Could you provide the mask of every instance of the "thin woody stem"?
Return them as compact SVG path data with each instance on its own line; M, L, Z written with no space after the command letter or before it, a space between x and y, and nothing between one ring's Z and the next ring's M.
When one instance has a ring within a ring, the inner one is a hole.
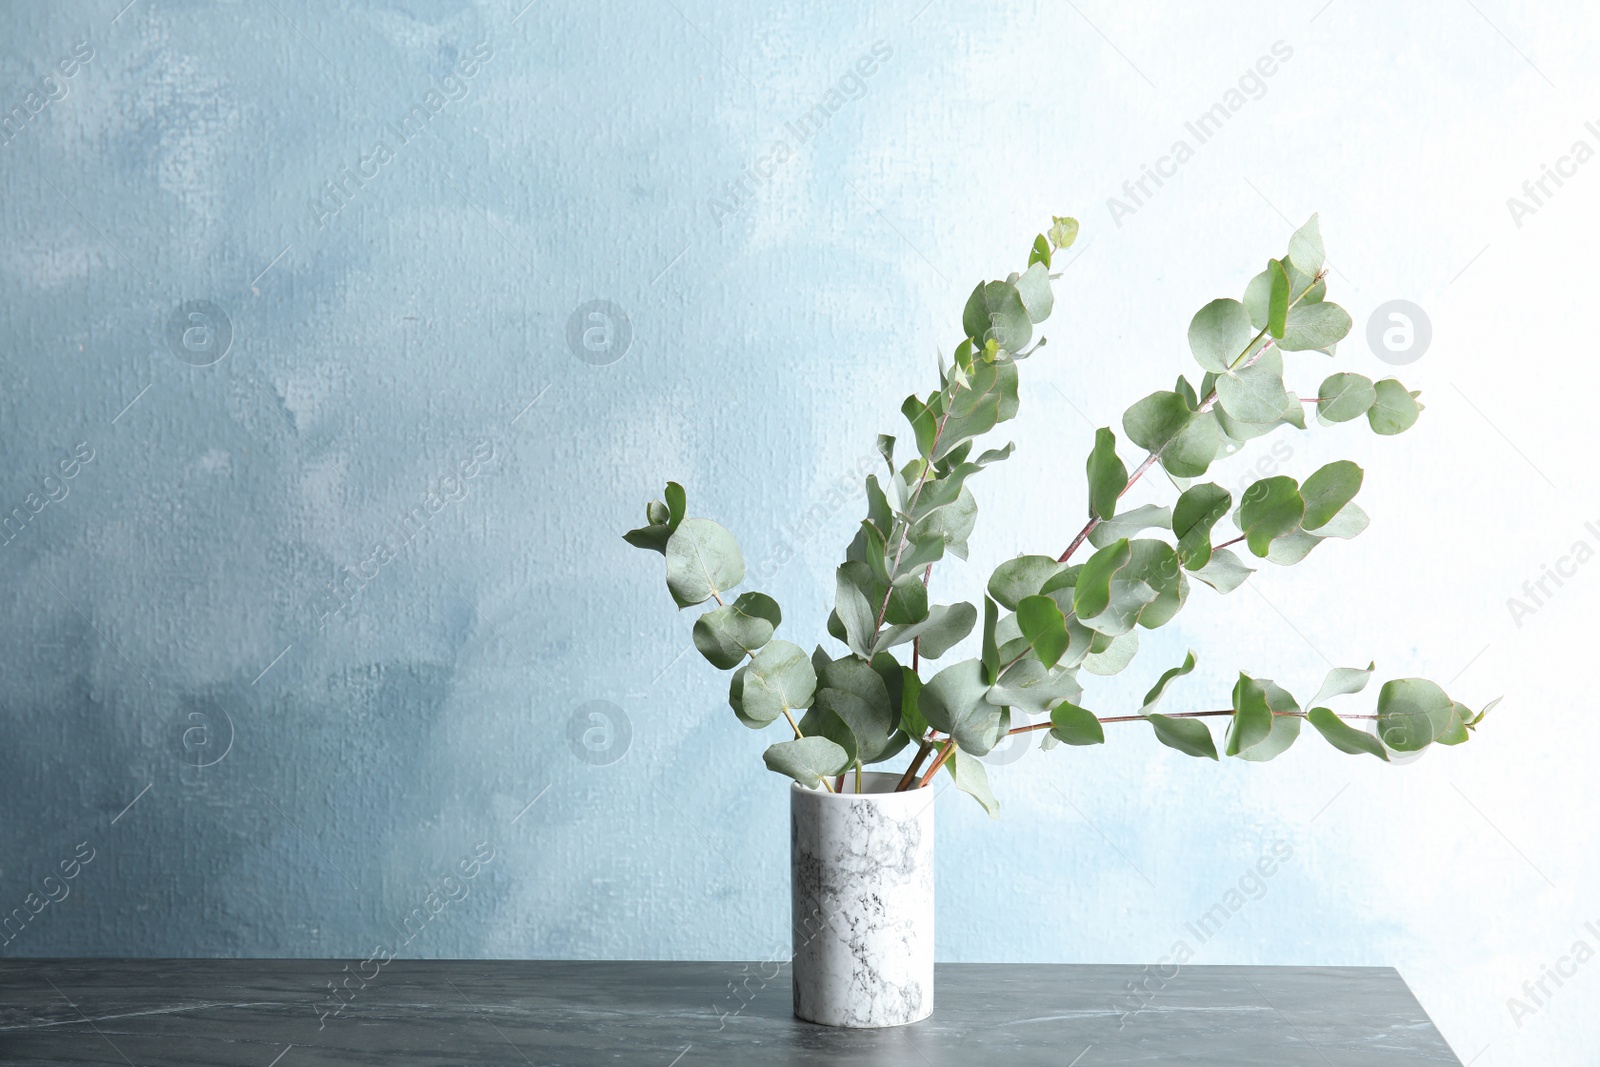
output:
M944 746L916 787L918 789L926 787L946 761L952 756L956 749L956 745L953 739L947 739Z
M1230 716L1235 714L1234 709L1225 709L1175 713L1165 716L1169 718L1194 718L1216 716ZM1147 716L1135 714L1131 715L1100 718L1097 721L1103 724L1110 723L1145 721ZM1008 736L1030 732L1036 730L1050 728L1053 724L1048 720L1043 722L1013 729L1008 732ZM1274 712L1274 717L1307 717L1305 712ZM1348 715L1341 718L1351 720L1374 720L1379 717L1375 715Z

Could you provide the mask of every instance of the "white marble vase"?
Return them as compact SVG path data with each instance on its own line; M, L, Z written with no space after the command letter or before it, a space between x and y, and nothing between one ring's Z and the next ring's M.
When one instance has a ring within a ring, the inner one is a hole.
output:
M934 811L932 789L893 792L899 774L863 773L859 794L851 772L839 794L793 785L791 791L791 879L794 1013L799 1019L830 1026L868 1028L902 1025L929 1017L933 1009L934 951Z

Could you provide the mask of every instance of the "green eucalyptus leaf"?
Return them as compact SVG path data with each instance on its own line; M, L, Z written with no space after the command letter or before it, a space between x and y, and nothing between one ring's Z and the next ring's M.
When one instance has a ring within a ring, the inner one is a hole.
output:
M735 709L743 722L766 725L785 713L805 709L811 705L818 680L812 663L798 646L784 640L773 640L763 647L746 667L741 668L740 703Z
M977 512L976 500L964 486L954 501L935 508L918 518L910 527L906 535L909 548L901 557L899 574L919 572L928 564L942 559L947 550L959 558L967 558L967 539L975 525Z
M1283 264L1277 260L1271 260L1268 265L1269 287L1266 328L1273 339L1280 339L1284 336L1291 297L1289 280Z
M1313 705L1319 705L1333 697L1358 693L1365 688L1374 670L1375 664L1370 663L1367 669L1349 668L1333 668L1327 674L1320 688L1310 702Z
M901 729L914 739L920 740L928 734L929 726L921 713L919 704L922 683L919 675L908 667L901 667L903 682L901 691L900 718Z
M1111 582L1116 573L1128 564L1132 554L1129 543L1124 537L1096 551L1083 566L1078 576L1074 592L1073 610L1080 619L1086 619L1099 615L1111 604Z
M963 328L974 341L981 343L993 339L1005 352L1019 352L1026 348L1032 334L1032 319L1020 293L1015 285L1000 280L977 285L970 297L963 314Z
M1049 713L1052 726L1050 734L1058 740L1068 745L1083 746L1101 744L1105 742L1104 728L1093 713L1072 703L1063 701Z
M1307 222L1291 236L1287 258L1302 275L1314 277L1321 272L1325 258L1323 242L1317 214L1313 214Z
M950 735L960 747L979 755L986 753L998 742L1003 709L988 702L986 698L990 685L985 679L982 661L974 659L961 661L943 669L923 685L918 698L919 709L927 723L933 728Z
M998 622L999 610L997 603L987 595L984 599L984 625L981 645L984 680L991 685L998 680L1000 668L999 654L996 639L996 626Z
M814 704L800 724L801 731L808 736L820 734L835 739L827 722L827 715L836 715L849 729L853 744L843 746L853 750L854 759L862 763L876 762L885 750L894 731L894 716L885 699L882 703L869 701L850 691L822 687L817 691Z
M1152 712L1147 718L1158 740L1163 744L1192 757L1218 759L1214 742L1210 731L1203 720L1195 718L1176 718Z
M1018 375L1016 363L1009 359L976 365L968 388L958 391L950 402L948 416L944 418L932 456L935 461L942 460L975 437L987 432L999 423L1014 417L1018 408Z
M770 596L757 592L745 592L733 603L706 613L695 623L692 636L697 649L716 667L727 670L737 666L742 659L765 645L781 621L781 612L778 605Z
M1222 437L1217 411L1196 412L1189 421L1161 451L1160 460L1167 472L1175 478L1195 478L1203 476L1221 449Z
M811 661L817 680L816 687L819 693L827 689L850 693L868 705L874 715L883 718L891 730L898 719L898 695L891 697L888 678L893 679L897 695L901 683L898 664L885 654L881 658L887 663L869 663L851 654L832 660L820 646L812 654Z
M1346 372L1329 375L1321 384L1318 390L1317 412L1320 418L1329 423L1340 423L1352 420L1366 414L1375 402L1377 397L1373 382L1363 375Z
M895 472L894 451L896 440L893 436L878 433L876 443L877 449L886 462L891 478Z
M1216 382L1218 402L1228 416L1242 423L1272 423L1278 421L1285 411L1287 394L1282 379L1283 371L1282 354L1275 349L1267 349L1258 355L1253 361L1235 371L1219 375Z
M1354 497L1359 490L1363 480L1363 470L1351 461L1336 461L1324 465L1305 480L1300 491L1305 506L1304 515L1301 525L1305 530L1316 531L1331 521Z
M1052 225L1047 233L1051 244L1058 250L1064 250L1070 247L1075 241L1079 232L1079 221L1072 217L1052 217Z
M1036 659L1029 657L1020 660L1004 670L998 682L987 691L985 698L992 705L1014 708L1032 714L1043 714L1052 706L1064 699L1075 700L1081 698L1083 690L1076 677L1076 671L1066 667L1047 668Z
M1436 743L1447 745L1456 745L1469 740L1470 735L1466 723L1473 713L1461 702L1453 702L1447 727L1436 738Z
M1117 577L1145 583L1155 594L1139 612L1138 623L1149 630L1165 624L1180 610L1187 597L1187 583L1176 551L1166 542L1153 539L1130 540L1130 561Z
M1424 679L1409 678L1392 680L1380 688L1377 710L1377 734L1389 750L1404 752L1418 751L1430 744L1450 727L1454 702L1434 683Z
M1331 519L1315 531L1320 538L1334 537L1344 539L1353 538L1366 529L1370 523L1370 519L1359 505L1352 502L1347 504Z
M870 658L877 617L875 608L870 602L862 586L871 587L867 576L862 573L866 568L859 563L847 562L836 570L836 597L834 610L843 625L846 635L846 642L854 653L865 658Z
M1174 679L1189 674L1194 670L1196 662L1194 652L1190 650L1182 664L1163 673L1155 684L1145 695L1139 714L1149 715L1164 696L1167 688Z
M1091 517L1107 519L1114 515L1118 498L1128 485L1128 470L1116 453L1116 436L1108 427L1096 430L1095 445L1086 463Z
M669 538L665 551L668 588L679 608L698 604L738 585L745 575L745 565L737 543L731 533L714 521L703 519L685 519Z
M1036 324L1048 318L1053 308L1053 295L1050 282L1048 262L1033 262L1016 280L1014 284L1031 322Z
M1030 250L1029 261L1030 266L1037 263L1041 263L1048 268L1051 264L1051 248L1044 235L1040 234L1036 236Z
M769 769L788 776L803 785L815 788L821 778L834 776L841 773L853 763L851 756L842 746L824 737L806 737L771 745L765 751L762 759Z
M1351 317L1343 308L1332 302L1301 303L1288 310L1283 333L1278 341L1278 347L1286 351L1328 350L1347 335L1352 325Z
M1230 549L1219 548L1213 550L1207 564L1193 572L1194 577L1221 593L1225 594L1234 591L1254 572L1252 568L1246 567Z
M1381 741L1375 736L1346 723L1327 707L1313 707L1306 718L1330 744L1340 751L1349 754L1367 753L1387 762L1390 756Z
M926 588L918 574L908 574L896 579L891 586L885 621L894 625L908 625L920 622L928 617L929 608Z
M1234 713L1227 733L1226 754L1234 757L1266 739L1272 730L1273 713L1267 702L1265 690L1261 683L1241 673L1232 695Z
M1210 302L1199 310L1191 321L1188 332L1188 341L1194 357L1203 369L1221 374L1228 371L1232 364L1247 350L1259 329L1252 326L1250 315L1242 302L1228 298L1221 298Z
M1266 762L1283 753L1297 740L1301 730L1302 716L1296 715L1274 716L1271 729L1267 738L1251 748L1238 754L1239 758L1254 762Z
M685 494L682 486L675 482L668 482L665 491L666 503L652 500L647 505L647 526L629 531L624 535L624 539L633 546L655 551L664 554L670 538L684 518L686 506Z
M1106 519L1096 524L1088 535L1089 543L1096 548L1100 548L1119 539L1128 538L1146 529L1172 529L1173 512L1169 507L1146 504Z
M1181 494L1172 512L1172 529L1178 540L1177 553L1184 567L1190 570L1198 570L1206 566L1212 555L1211 532L1216 523L1227 513L1232 503L1232 494L1217 484L1208 482L1192 486Z
M1262 679L1258 681L1263 691L1267 705L1274 712L1267 738L1237 753L1240 758L1251 761L1262 762L1269 761L1288 749L1298 737L1301 729L1301 718L1299 705L1288 692L1268 679Z
M1379 435L1395 435L1405 431L1415 424L1421 409L1413 394L1395 379L1385 379L1374 384L1375 400L1366 413L1372 430Z
M1300 528L1272 541L1265 557L1268 561L1280 566L1289 566L1301 562L1324 538L1318 534L1312 534Z
M1294 479L1285 475L1259 479L1245 491L1235 515L1235 522L1243 533L1252 552L1259 557L1266 557L1272 541L1298 529L1306 507Z
M940 605L931 607L927 618L916 624L886 628L880 635L875 651L881 651L920 638L919 652L923 658L937 659L971 632L977 620L976 610L970 603L959 602L952 605Z
M1195 415L1177 392L1159 391L1147 396L1136 403L1125 412L1123 422L1124 435L1137 446L1151 452L1158 452L1186 428Z
M1024 598L1018 605L1016 617L1021 631L1041 663L1048 668L1055 667L1069 647L1070 641L1063 614L1056 602L1048 596L1037 595Z
M915 440L920 454L925 457L929 456L934 445L938 430L938 419L929 405L916 396L912 395L905 399L901 410L913 429Z
M1138 650L1138 635L1136 629L1110 638L1102 650L1088 652L1082 662L1083 669L1095 675L1107 677L1117 675L1130 664Z
M958 744L956 751L944 765L950 772L958 789L975 798L992 818L999 818L999 804L989 785L984 765L978 757Z
M988 595L1008 610L1015 611L1023 598L1040 593L1046 581L1061 571L1067 569L1067 565L1047 556L1037 555L1024 555L1009 560L997 567L991 575L987 588Z

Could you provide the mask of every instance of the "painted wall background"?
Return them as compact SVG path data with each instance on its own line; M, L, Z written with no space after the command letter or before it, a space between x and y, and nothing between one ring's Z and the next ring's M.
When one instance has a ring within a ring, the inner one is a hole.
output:
M1142 10L1104 3L704 4L107 2L3 6L0 160L0 510L23 509L3 543L0 911L20 907L64 861L77 876L0 949L15 955L370 955L433 891L446 905L401 946L405 955L758 958L786 946L785 791L725 707L723 678L687 651L690 616L672 612L655 558L618 539L669 476L734 532L797 642L822 633L836 557L860 516L859 482L906 392L926 389L974 282L1012 270L1053 211L1083 219L1042 355L1025 366L1015 459L983 477L973 561L936 570L939 599L976 596L991 566L1021 551L1057 551L1079 524L1090 431L1189 367L1183 332L1195 308L1241 287L1307 214L1320 210L1338 298L1357 319L1340 365L1378 378L1389 372L1361 336L1377 306L1405 298L1430 318L1432 345L1400 375L1429 405L1417 429L1395 440L1348 429L1269 438L1216 473L1235 486L1260 462L1300 476L1339 456L1365 465L1370 531L1221 599L1200 587L1142 667L1090 691L1097 708L1124 706L1190 646L1201 659L1173 706L1213 707L1240 667L1308 692L1331 663L1437 677L1470 703L1508 695L1473 744L1393 768L1339 755L1312 738L1269 766L1192 762L1129 730L1100 750L1036 754L992 771L1006 814L996 823L955 793L940 799L940 957L948 960L1157 961L1186 939L1197 962L1395 964L1461 1055L1480 1065L1578 1063L1600 1039L1600 970L1574 943L1600 948L1590 668L1600 515L1593 464L1592 259L1600 178L1595 14L1583 5L1342 0ZM1160 188L1123 191L1233 89L1245 102ZM1280 843L1293 854L1204 945L1187 929ZM570 345L571 321L606 300L611 348ZM848 99L803 143L787 126L838 89ZM597 700L615 728L574 744ZM1244 77L1275 48L1291 52L1268 78ZM1298 380L1312 389L1326 369L1301 356ZM877 49L871 77L845 77Z

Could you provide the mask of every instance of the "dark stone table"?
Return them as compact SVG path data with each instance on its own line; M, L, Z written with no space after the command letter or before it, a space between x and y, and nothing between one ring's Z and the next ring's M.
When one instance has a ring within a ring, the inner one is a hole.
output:
M1187 967L1166 981L1150 969L1120 966L939 964L935 1013L927 1022L877 1031L832 1030L792 1019L788 968L773 964L635 962L226 960L11 960L0 960L0 1063L36 1067L59 1064L290 1067L318 1064L448 1065L693 1067L802 1064L1102 1067L1113 1064L1308 1067L1456 1064L1457 1060L1394 969L1365 968Z

